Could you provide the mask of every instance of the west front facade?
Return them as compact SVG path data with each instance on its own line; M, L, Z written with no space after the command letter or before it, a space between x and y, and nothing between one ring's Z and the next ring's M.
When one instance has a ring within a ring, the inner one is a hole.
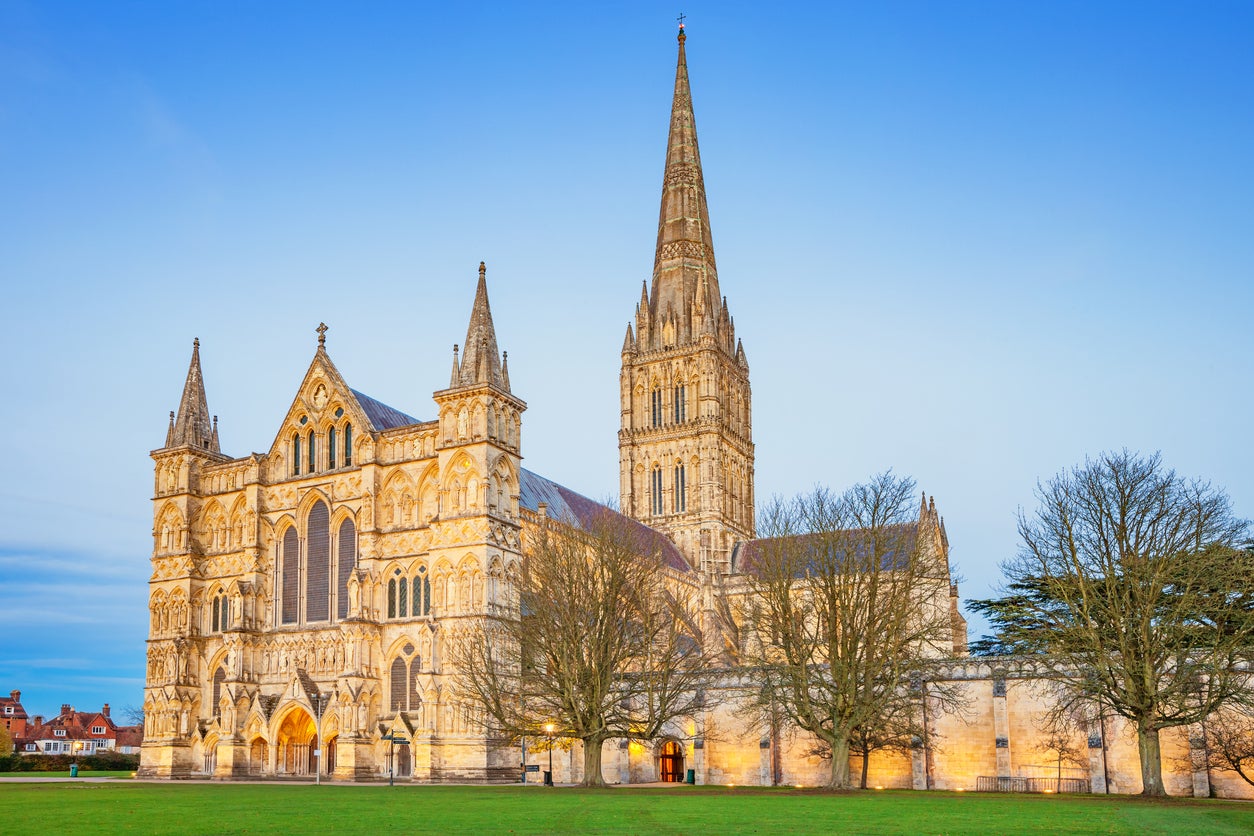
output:
M548 750L530 751L487 737L477 706L457 693L447 645L489 615L517 612L520 563L537 528L550 518L574 524L613 511L521 466L525 401L511 389L507 358L497 344L484 264L480 264L464 341L454 348L448 385L433 392L423 421L352 388L333 364L321 324L313 357L266 452L236 458L222 452L201 374L200 345L195 341L182 396L154 461L153 546L141 777L323 777L334 780L519 781L522 762L547 764ZM681 27L653 274L644 284L623 341L620 371L620 510L629 525L649 528L676 580L699 592L708 614L746 591L744 556L754 544L754 453L749 365L718 277ZM948 538L934 501L923 500L912 534L940 567L932 604L952 622L952 644L934 650L936 678L968 695L962 711L935 711L922 682L919 705L932 730L912 751L874 754L868 770L872 786L976 790L983 782L1053 776L1059 766L1042 746L1049 693L1029 667L1013 659L968 659L956 588L948 577ZM830 770L806 735L746 721L730 700L710 700L710 709L676 723L656 742L609 740L602 757L606 781L694 780L698 783L818 785ZM1116 719L1103 717L1097 726L1076 731L1079 750L1064 772L1086 791L1139 792L1138 754ZM1162 736L1169 792L1209 794L1212 777L1169 765L1189 753L1191 734ZM557 781L581 779L577 744L554 754ZM725 687L729 695L750 684L729 665ZM1241 794L1238 785L1220 783L1220 793Z

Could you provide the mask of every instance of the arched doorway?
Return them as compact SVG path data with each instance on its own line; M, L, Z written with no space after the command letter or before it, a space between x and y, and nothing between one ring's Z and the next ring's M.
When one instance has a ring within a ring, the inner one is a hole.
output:
M659 777L661 782L682 782L684 778L684 769L683 750L679 743L673 740L668 740L663 743L659 753Z
M412 765L411 748L408 744L396 746L396 777L410 777L412 773Z
M336 764L336 751L338 739L338 735L334 735L327 741L325 749L325 755L326 765L324 771L328 776L334 772Z
M266 768L267 749L265 740L259 736L254 738L250 745L250 752L249 763L250 773L254 775L259 775L263 774Z
M202 750L203 758L203 770L206 775L212 776L216 770L216 752L218 740L216 736L208 738L204 741Z
M307 712L299 708L292 711L284 720L279 729L277 738L278 752L276 770L277 774L298 775L313 775L315 759L314 750L317 744L316 727L313 720Z

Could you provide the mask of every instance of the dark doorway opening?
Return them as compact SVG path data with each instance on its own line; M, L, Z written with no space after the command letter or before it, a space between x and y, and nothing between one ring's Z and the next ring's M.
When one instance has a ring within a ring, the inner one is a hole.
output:
M671 740L663 744L660 751L660 781L665 782L682 782L684 778L684 765L682 748L678 742Z

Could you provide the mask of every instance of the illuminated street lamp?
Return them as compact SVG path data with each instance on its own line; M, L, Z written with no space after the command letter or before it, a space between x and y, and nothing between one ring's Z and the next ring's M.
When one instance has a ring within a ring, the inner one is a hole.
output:
M547 723L545 729L549 743L549 770L546 776L546 785L553 786L553 739L555 728L554 723Z

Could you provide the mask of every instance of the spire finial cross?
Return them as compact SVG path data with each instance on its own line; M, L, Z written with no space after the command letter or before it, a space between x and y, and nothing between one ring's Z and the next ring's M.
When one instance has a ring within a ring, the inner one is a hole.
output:
M678 15L677 20L679 23L679 28L682 29L684 28L684 21L686 18L686 14L685 16L682 12Z
M318 342L320 347L325 345L325 335L328 327L324 322L320 322L319 326L315 329L318 334Z

